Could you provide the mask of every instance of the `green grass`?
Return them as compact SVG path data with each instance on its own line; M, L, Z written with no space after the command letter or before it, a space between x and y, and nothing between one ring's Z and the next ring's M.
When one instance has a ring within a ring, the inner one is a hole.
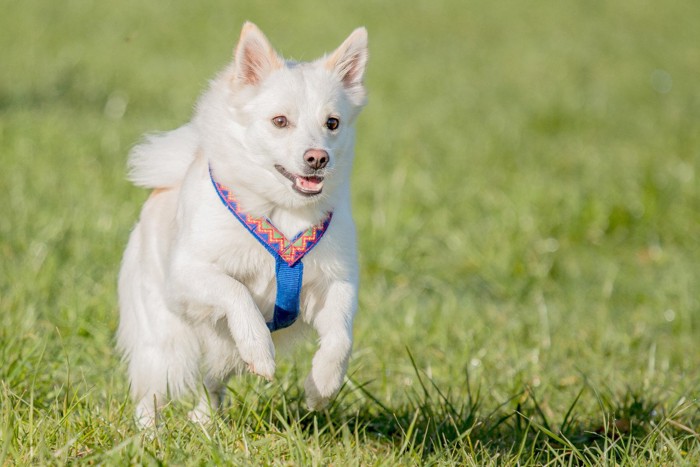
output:
M68 463L345 465L700 464L700 247L700 86L700 3L694 1L560 2L472 1L315 3L311 2L115 2L3 0L0 18L0 362L0 461L3 465ZM212 426L200 427L184 420L190 401L169 405L162 429L151 434L135 430L124 367L113 349L117 314L115 284L121 253L146 193L124 181L126 153L143 132L173 128L188 120L193 103L207 81L228 60L242 22L255 20L287 57L309 60L335 47L355 27L364 23L370 31L369 104L359 123L353 197L360 239L362 283L355 350L347 383L328 412L310 415L303 407L302 383L314 344L279 362L276 382L266 383L249 376L230 382L230 408Z

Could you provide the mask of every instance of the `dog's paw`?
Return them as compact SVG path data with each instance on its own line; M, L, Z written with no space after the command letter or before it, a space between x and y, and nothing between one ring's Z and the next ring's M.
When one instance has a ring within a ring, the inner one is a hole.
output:
M308 376L305 383L307 402L310 408L315 407L323 408L328 402L339 390L343 382L346 370L347 358L339 361L334 358L328 358L329 354L326 352L317 352L313 360L311 371Z
M213 419L217 412L219 404L219 399L215 393L214 398L210 401L208 397L202 397L196 406L192 410L188 412L188 419L195 423L203 425L208 424Z
M208 424L212 420L212 415L210 410L202 408L199 406L188 412L188 419L194 423L204 425Z
M318 372L318 375L312 370L305 382L305 391L306 405L310 410L315 411L324 409L339 390L342 384L343 379L343 375L336 372Z
M322 410L327 407L329 403L331 398L322 396L317 387L311 375L309 375L306 380L305 385L305 401L307 406L310 411L318 411Z
M274 374L275 368L273 363L271 367L266 367L262 369L258 370L253 364L249 364L247 367L248 372L260 376L269 382L272 382L274 379Z
M157 425L157 411L155 410L153 402L144 398L137 405L134 416L134 420L139 430L145 430L155 428Z
M246 363L249 371L262 377L269 381L273 381L276 366L275 361L275 348L270 337L267 343L248 343L238 346L241 359Z

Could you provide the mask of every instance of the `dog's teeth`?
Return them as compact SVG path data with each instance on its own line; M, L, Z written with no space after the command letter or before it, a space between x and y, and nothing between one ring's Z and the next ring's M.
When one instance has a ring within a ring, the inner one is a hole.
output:
M297 187L305 191L320 191L323 185L323 181L317 178L313 178L297 177L295 181Z

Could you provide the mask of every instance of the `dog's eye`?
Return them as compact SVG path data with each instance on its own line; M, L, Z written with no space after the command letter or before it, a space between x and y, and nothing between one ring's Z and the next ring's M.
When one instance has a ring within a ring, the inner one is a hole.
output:
M327 120L325 125L328 129L332 131L336 130L339 126L340 122L338 118L333 117L329 117Z
M289 123L288 122L287 118L284 116L277 116L272 119L272 123L277 127L279 128L283 128L287 127Z

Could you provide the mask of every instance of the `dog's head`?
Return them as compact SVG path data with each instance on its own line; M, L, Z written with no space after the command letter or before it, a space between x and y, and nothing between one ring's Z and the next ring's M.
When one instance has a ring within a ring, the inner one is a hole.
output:
M261 31L251 23L245 23L235 50L233 63L213 82L211 90L198 105L199 126L214 142L207 152L213 154L218 175L225 182L263 198L267 203L294 208L328 200L339 187L348 181L352 163L355 119L366 102L366 93L363 81L367 59L367 31L359 27L333 52L313 62L300 63L285 61L277 54Z

